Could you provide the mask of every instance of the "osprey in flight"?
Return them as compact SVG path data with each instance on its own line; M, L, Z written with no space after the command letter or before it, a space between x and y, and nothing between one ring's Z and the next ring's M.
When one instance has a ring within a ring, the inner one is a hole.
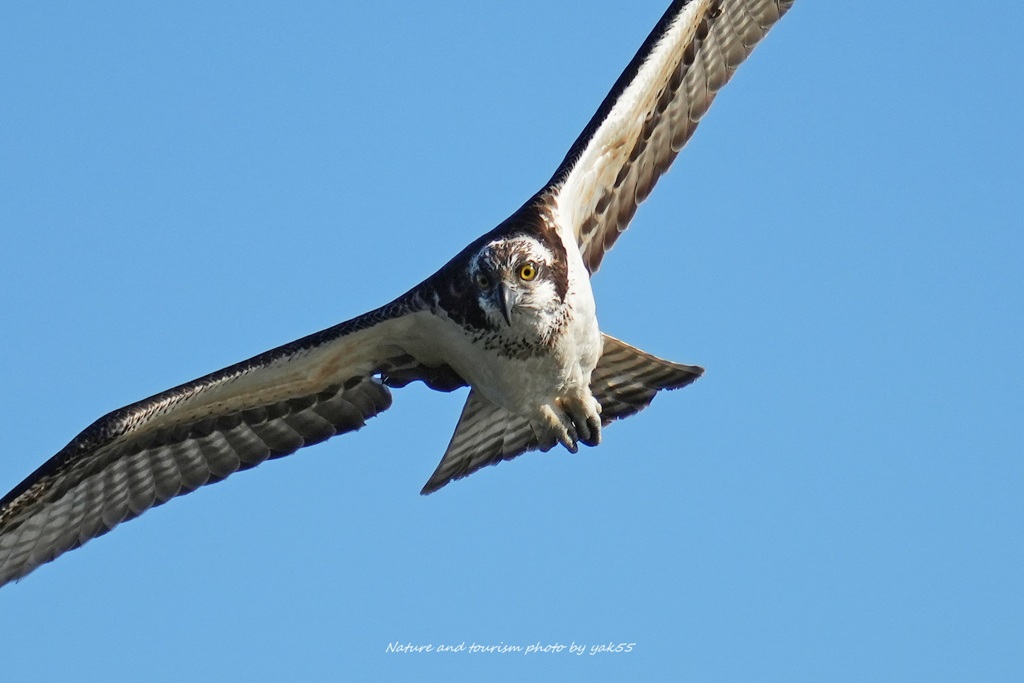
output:
M589 278L693 132L716 95L755 46L789 8L793 0L675 0L657 24L546 185L511 216L463 250L427 280L381 308L110 413L98 420L0 500L0 586L158 505L239 471L360 427L391 405L391 389L418 380L442 392L469 385L468 399L447 450L421 492L430 493L477 470L529 451L600 443L602 426L645 408L659 390L684 387L703 374L701 368L661 360L600 332Z

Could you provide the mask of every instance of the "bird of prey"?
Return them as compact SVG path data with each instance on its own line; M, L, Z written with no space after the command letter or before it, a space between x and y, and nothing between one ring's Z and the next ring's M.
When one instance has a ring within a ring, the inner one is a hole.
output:
M720 88L791 5L793 0L674 0L545 185L506 220L470 244L434 274L390 303L340 324L112 412L96 421L0 500L0 586L160 504L241 470L358 428L391 405L391 389L416 381L443 392L469 385L468 398L445 454L421 492L430 493L479 469L533 450L547 451L558 444L575 453L579 444L598 445L604 425L644 409L660 390L686 387L703 373L701 368L659 359L599 331L590 279L637 209L692 134Z

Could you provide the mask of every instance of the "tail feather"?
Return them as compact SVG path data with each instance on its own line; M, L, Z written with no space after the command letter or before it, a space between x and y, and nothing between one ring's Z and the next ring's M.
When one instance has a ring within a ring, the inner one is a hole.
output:
M539 442L527 420L493 404L474 389L470 393L451 441L437 468L422 490L422 494L432 493L453 480L465 477L487 465L493 465L538 448ZM669 362L658 358L607 335L603 335L603 353L590 379L592 393L602 407L603 425L635 414L649 405L659 390L683 388L704 374L703 368Z
M698 366L679 364L658 358L607 335L603 335L603 354L592 375L591 384L592 393L602 407L602 421L605 426L612 421L633 415L649 405L658 391L682 388L690 384L703 375L704 369Z

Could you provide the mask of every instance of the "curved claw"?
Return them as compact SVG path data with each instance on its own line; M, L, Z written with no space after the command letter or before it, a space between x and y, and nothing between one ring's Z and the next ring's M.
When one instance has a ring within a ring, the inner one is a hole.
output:
M591 415L587 415L585 423L587 432L580 440L586 445L591 447L599 445L601 441L601 421L599 416Z
M580 396L571 396L558 399L557 403L573 427L573 431L578 435L578 440L588 446L597 446L601 440L601 406L592 396L586 395Z

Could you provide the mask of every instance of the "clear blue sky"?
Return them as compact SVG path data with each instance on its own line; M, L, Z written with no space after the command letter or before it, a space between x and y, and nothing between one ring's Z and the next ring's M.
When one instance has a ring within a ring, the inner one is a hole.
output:
M0 591L0 675L5 680L248 680L655 680L673 674L688 680L1020 680L1024 675L1024 511L1022 143L1018 4L801 2L745 64L594 280L603 329L655 354L708 367L707 377L611 429L598 449L523 456L424 498L417 494L446 446L464 397L409 387L363 431L265 465L162 507ZM514 3L145 3L5 3L0 14L0 197L3 263L0 285L0 488L10 488L102 413L364 311L405 291L506 215L544 182L668 2L533 0ZM636 643L633 652L614 654L387 654L393 641L418 644Z

